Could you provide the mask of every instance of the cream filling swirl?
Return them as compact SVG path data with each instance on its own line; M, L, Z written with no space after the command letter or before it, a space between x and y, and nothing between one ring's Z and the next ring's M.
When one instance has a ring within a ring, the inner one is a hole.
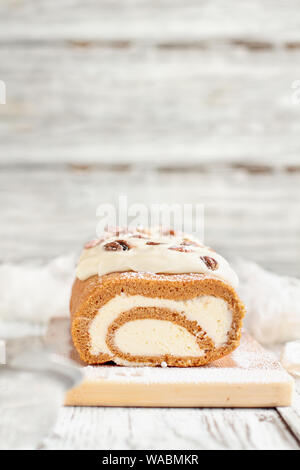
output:
M196 322L213 342L216 348L226 344L232 323L232 312L225 300L212 296L206 295L187 300L176 300L146 297L141 295L128 296L124 293L116 296L101 307L89 326L90 350L91 355L106 354L113 355L106 342L108 328L122 313L136 307L157 307L172 310L184 316L189 320ZM172 323L159 320L151 323L152 329L147 338L147 326L143 319L138 322L133 319L133 321L125 323L116 334L116 340L122 346L121 350L126 349L135 353L143 355L145 350L152 351L152 355L160 354L162 350L175 352L176 348L172 332L178 335L178 346L181 352L188 351L193 352L189 355L202 355L202 351L195 345L195 337L184 328L174 328L168 324L177 326ZM158 342L155 346L153 327L157 330ZM150 346L144 346L147 340ZM131 345L134 337L135 345Z

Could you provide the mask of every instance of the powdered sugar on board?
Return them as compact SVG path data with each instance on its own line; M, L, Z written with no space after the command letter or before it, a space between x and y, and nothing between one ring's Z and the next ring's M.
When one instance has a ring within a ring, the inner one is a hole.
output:
M151 384L152 383L252 383L273 383L284 382L289 383L293 381L277 361L250 337L244 333L240 347L228 356L204 367L186 368L180 368L170 367L166 368L140 367L95 366L90 366L84 367L85 376L87 381L104 380L118 382L127 382Z

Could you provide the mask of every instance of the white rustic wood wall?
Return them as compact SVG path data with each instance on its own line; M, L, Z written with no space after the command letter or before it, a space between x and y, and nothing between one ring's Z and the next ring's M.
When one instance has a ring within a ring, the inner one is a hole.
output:
M300 77L300 0L191 0L186 2L181 0L64 0L53 2L46 0L0 0L0 77L7 85L7 104L0 107L0 259L14 261L36 258L47 259L63 252L78 249L83 240L94 235L96 223L95 211L100 202L114 202L120 193L128 195L131 202L196 202L205 204L205 239L230 257L244 256L280 273L300 275L300 104L293 103L292 83Z

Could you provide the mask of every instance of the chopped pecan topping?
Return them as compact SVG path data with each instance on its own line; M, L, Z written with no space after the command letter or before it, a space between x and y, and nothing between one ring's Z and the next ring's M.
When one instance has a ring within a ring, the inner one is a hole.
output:
M186 246L192 246L199 247L203 247L203 245L195 241L188 239L189 238L184 238L182 242L181 241L181 245Z
M147 244L145 245L159 245L163 243L160 242L149 241L145 243Z
M212 270L216 270L218 267L218 263L214 258L206 256L201 256L200 259L205 263L208 268Z
M168 249L181 252L188 253L193 252L193 250L185 247L183 246L171 246L173 247L169 247Z
M130 249L130 245L124 240L115 240L104 245L105 250L108 251L126 251Z
M87 249L92 248L98 245L103 241L104 241L104 238L100 238L98 239L94 239L86 243L84 247L85 248Z
M168 236L168 235L171 236L175 236L176 234L175 230L171 229L166 229L168 230L163 230L162 234Z
M120 227L116 226L114 227L106 226L104 231L115 236L120 236L122 234L127 234L128 232L128 228L126 227Z
M151 232L151 230L149 229L144 228L146 227L141 226L137 226L135 229L135 231L141 234L146 236L150 236Z
M147 239L148 237L139 233L135 234L130 235L130 238Z

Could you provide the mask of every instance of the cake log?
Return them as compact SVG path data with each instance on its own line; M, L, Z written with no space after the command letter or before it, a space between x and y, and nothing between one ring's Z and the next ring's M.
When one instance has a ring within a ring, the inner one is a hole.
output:
M82 280L77 277L73 285L70 304L71 318L71 331L74 344L82 360L89 364L101 364L111 360L120 365L149 366L174 366L178 367L201 366L227 355L239 345L244 307L235 290L231 285L215 276L201 273L161 274L127 271L92 276Z

